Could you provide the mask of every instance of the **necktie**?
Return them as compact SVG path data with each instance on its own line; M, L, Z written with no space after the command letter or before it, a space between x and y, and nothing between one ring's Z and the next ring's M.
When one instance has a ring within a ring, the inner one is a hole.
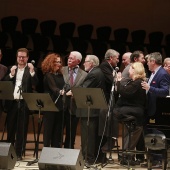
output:
M74 82L73 72L74 72L72 68L69 72L70 72L70 86L73 86Z

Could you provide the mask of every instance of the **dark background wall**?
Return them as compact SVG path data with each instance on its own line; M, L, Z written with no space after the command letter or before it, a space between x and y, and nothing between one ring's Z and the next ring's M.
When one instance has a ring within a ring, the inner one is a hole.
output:
M52 19L56 20L58 25L64 22L70 21L75 22L77 26L83 24L93 24L95 28L106 25L111 26L113 30L118 28L125 27L132 31L138 29L144 29L149 33L153 31L162 31L165 35L170 33L170 16L169 12L170 6L170 0L144 0L140 1L136 0L90 0L48 0L14 0L16 1L8 0L1 0L0 9L0 19L5 16L15 15L18 16L20 21L23 19L33 17L39 19L40 22L45 20ZM18 24L18 30L20 30L20 24ZM93 38L96 37L95 33L94 31ZM55 33L58 34L58 28ZM111 38L113 40L113 33ZM75 34L76 37L76 31Z

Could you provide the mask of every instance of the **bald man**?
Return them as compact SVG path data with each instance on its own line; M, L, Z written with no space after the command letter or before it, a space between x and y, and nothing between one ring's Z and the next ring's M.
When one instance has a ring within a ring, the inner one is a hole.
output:
M130 57L132 53L131 52L127 52L123 54L122 59L122 63L124 66L125 68L128 64L129 66L130 61Z

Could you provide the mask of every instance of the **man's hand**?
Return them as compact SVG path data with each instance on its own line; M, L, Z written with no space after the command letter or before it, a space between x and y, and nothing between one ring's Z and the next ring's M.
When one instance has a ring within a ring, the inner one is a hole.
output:
M141 84L143 89L146 89L144 90L149 91L150 87L150 86L147 82L143 81Z
M71 90L69 90L66 94L66 96L73 96L73 94Z
M28 63L28 66L30 70L30 73L33 73L34 71L34 67L32 63Z
M14 66L12 66L10 70L11 72L11 76L15 76L16 71L17 67L15 64Z

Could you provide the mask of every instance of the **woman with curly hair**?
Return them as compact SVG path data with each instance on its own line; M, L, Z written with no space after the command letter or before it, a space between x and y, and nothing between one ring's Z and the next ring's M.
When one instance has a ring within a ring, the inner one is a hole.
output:
M63 95L61 95L64 84L64 80L62 72L62 60L60 55L59 54L51 53L52 54L48 54L42 63L42 71L44 75L44 79L43 83L44 87L44 91L45 93L49 93L51 97L54 102L58 98L56 105L59 111L53 112L44 112L43 120L44 128L43 137L44 147L61 147L62 145L62 138L63 140L62 133L63 111L62 96Z

